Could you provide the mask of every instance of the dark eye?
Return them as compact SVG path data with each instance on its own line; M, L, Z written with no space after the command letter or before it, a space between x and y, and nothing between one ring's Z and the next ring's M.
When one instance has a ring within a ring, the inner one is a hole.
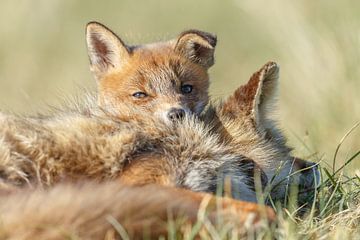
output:
M142 98L147 97L147 94L143 92L137 92L132 95L132 96L136 98Z
M184 84L186 85L182 85L181 88L181 92L185 94L191 93L193 89L193 86L192 85Z

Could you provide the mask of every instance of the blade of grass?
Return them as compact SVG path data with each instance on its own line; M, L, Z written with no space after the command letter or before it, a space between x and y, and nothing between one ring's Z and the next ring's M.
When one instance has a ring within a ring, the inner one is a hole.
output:
M334 174L335 170L336 159L341 146L342 146L343 143L352 132L360 125L360 121L356 123L343 137L340 141L336 149L334 154L333 161L332 170Z
M130 238L124 227L112 216L110 215L109 214L106 218L106 219L115 229L118 233L120 235L121 239L128 240L130 240Z
M334 175L338 173L343 169L350 163L358 156L360 155L360 150L357 152L350 158L338 169L334 172Z
M325 173L333 180L331 180L333 184L335 184L334 188L327 202L324 207L321 211L319 215L320 217L324 215L324 214L334 197L336 192L339 190L341 195L343 195L343 193L340 189L341 187L340 182L340 178L336 183L334 180L328 171L328 170L325 169Z

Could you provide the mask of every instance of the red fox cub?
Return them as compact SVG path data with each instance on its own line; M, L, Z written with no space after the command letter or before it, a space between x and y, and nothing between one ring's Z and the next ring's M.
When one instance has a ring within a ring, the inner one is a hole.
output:
M289 149L278 132L261 124L264 120L258 109L265 109L263 104L268 102L270 85L277 82L277 66L271 62L255 73L248 83L240 88L222 104L209 108L200 119L186 118L173 125L153 121L151 115L144 121L124 121L97 115L96 105L87 104L43 119L19 118L4 115L0 116L1 125L0 134L0 216L2 223L0 230L0 238L17 239L56 239L66 236L94 239L104 238L115 239L122 233L117 225L122 226L127 235L137 238L144 236L167 236L169 229L165 222L185 217L187 223L195 224L199 219L197 214L202 208L202 202L210 201L205 206L210 222L216 225L219 213L228 225L244 230L248 218L254 224L261 219L264 208L257 204L213 196L202 192L215 193L218 185L230 179L230 194L235 198L256 201L255 188L257 173L263 187L270 186L273 199L281 200L285 196L286 184L300 184L300 189L312 189L317 182L318 172L312 163L291 157ZM94 180L98 182L82 186L74 184L57 184L65 181L72 183L80 180ZM268 220L275 220L274 212L265 207ZM50 190L25 190L26 186L38 188L42 185ZM214 207L215 202L220 203L221 209ZM186 233L186 228L179 230L181 235ZM255 104L256 95L261 100Z
M183 32L175 39L169 41L135 46L128 46L114 33L100 23L92 22L87 25L86 32L86 37L92 73L96 77L98 88L98 102L100 107L120 118L128 118L143 117L145 113L150 113L167 122L176 120L190 114L200 114L208 102L208 95L209 79L207 71L214 63L214 52L217 40L215 35L197 30L191 30Z
M319 179L315 164L292 157L290 149L270 114L276 91L279 71L277 64L268 63L252 76L247 84L239 88L226 100L220 104L208 105L208 80L207 69L213 64L216 39L213 35L195 30L183 32L177 39L167 42L131 47L127 46L112 32L99 23L89 23L86 34L92 71L98 83L98 96L92 96L80 105L38 118L24 118L0 114L0 188L5 196L0 196L0 238L57 238L65 232L75 233L84 238L103 238L111 233L117 236L122 230L115 224L120 224L129 235L140 237L145 231L152 236L159 236L169 231L158 219L167 221L184 215L190 223L197 223L197 212L202 209L202 202L208 200L210 222L217 223L215 201L220 202L220 214L238 227L244 226L245 222L256 223L265 215L271 222L275 217L273 211L269 208L241 200L257 202L255 189L269 190L269 197L275 200L284 199L288 184L297 184L302 189L313 189ZM233 198L211 195L218 192L219 186L224 186L225 192ZM97 182L81 188L73 183L88 180ZM47 189L43 190L24 190L26 186ZM114 218L115 223L109 225L109 216ZM53 186L67 181L70 185Z

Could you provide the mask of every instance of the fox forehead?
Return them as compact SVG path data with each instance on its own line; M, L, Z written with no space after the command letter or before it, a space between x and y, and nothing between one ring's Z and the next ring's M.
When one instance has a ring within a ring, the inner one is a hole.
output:
M134 47L131 52L131 57L128 61L122 68L107 75L99 82L100 86L107 88L118 89L122 87L128 91L132 90L151 91L159 93L166 92L170 90L178 89L180 85L185 83L198 86L199 89L208 89L208 75L205 69L176 53L171 48L169 44L161 43L159 44L153 44Z

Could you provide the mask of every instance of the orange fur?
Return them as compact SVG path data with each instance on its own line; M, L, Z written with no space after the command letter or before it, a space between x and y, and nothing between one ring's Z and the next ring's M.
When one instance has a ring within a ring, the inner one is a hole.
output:
M208 102L208 95L209 79L207 70L213 63L216 37L208 33L197 31L190 31L182 33L178 38L169 41L135 46L128 46L117 36L104 26L98 23L90 23L87 27L87 38L91 67L98 84L98 101L100 106L120 118L128 118L141 117L144 113L155 115L164 121L168 121L167 113L173 109L182 109L187 114L194 114L199 115ZM182 92L182 87L188 85L192 86L192 91L188 93ZM141 99L133 95L137 93L143 93Z
M204 221L198 211L202 211L205 215L205 219L218 228L226 225L243 233L244 229L244 223L250 215L254 218L249 224L253 228L252 224L259 223L264 213L271 220L275 219L274 213L268 208L260 207L253 203L242 202L227 198L217 198L209 194L197 193L188 190L171 188L155 185L150 185L139 187L121 185L116 182L109 182L100 184L89 182L85 184L64 184L58 185L48 190L30 190L13 193L9 195L0 196L0 210L1 216L0 239L65 239L69 238L84 239L121 239L118 224L131 239L141 239L146 238L157 239L161 236L168 237L169 227L168 223L174 220L178 223L175 231L182 236L186 233L188 225ZM206 228L202 224L200 233L206 234Z
M234 198L256 201L255 186L255 175L259 175L261 188L270 187L273 199L285 198L285 188L289 184L299 184L302 176L309 180L305 185L313 189L313 172L306 171L291 178L287 175L312 165L307 162L292 157L284 138L268 115L269 105L274 96L278 77L278 66L274 63L268 63L252 76L248 83L238 89L225 101L216 105L211 105L202 113L208 101L208 80L207 69L213 64L216 39L213 35L195 30L186 31L177 38L167 42L138 46L128 46L110 30L96 22L87 26L87 37L91 67L98 84L97 105L76 106L75 110L59 112L54 116L38 118L25 118L0 115L1 127L0 134L0 211L2 222L0 229L0 238L19 239L39 238L58 239L65 233L86 238L119 238L113 227L106 219L109 214L132 236L139 238L150 229L149 235L157 237L168 232L159 220L168 221L171 214L176 218L185 216L188 222L195 224L202 209L202 202L208 200L209 222L216 224L216 202L220 202L220 213L227 223L231 223L240 230L250 218L250 224L258 223L264 217L271 222L275 219L274 210L257 204L221 197L215 197L209 193L216 193L217 184L230 180L230 193ZM187 116L181 121L169 122L166 113L173 108L187 109ZM179 92L183 84L192 84L194 93L186 94ZM82 187L73 183L91 180L96 182ZM146 97L134 98L136 92L145 93ZM281 171L279 177L274 174L279 166ZM275 179L270 184L267 179ZM26 189L27 185L36 189Z

